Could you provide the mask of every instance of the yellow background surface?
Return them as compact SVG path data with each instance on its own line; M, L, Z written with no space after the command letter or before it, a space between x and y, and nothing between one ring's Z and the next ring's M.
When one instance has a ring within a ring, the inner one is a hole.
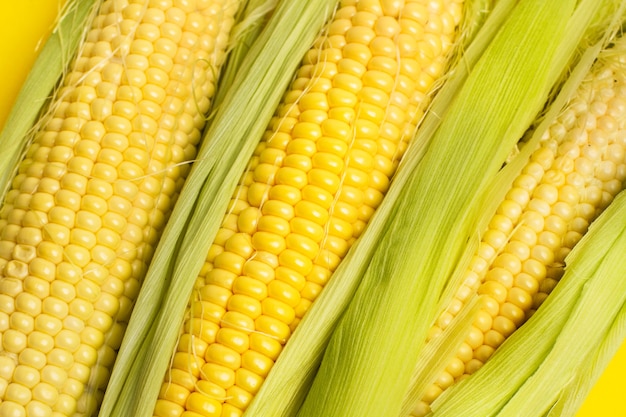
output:
M64 0L0 0L0 128L3 126L11 106L14 101L25 78L39 51L53 26L58 11Z
M0 0L0 128L3 126L10 108L16 97L30 67L34 61L40 48L51 29L63 0ZM625 343L593 389L576 417L626 417L626 343Z

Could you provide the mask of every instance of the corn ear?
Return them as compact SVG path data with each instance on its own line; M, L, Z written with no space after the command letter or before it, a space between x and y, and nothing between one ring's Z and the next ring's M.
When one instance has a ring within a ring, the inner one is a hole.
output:
M558 400L562 387L576 378L577 371L595 348L607 340L607 347L614 351L623 340L610 335L613 322L617 318L615 332L623 332L623 307L626 300L626 259L623 255L626 250L626 193L622 192L609 207L592 225L589 231L569 255L566 272L559 284L537 312L503 344L489 362L475 374L443 394L441 400L433 403L433 416L457 415L472 416L494 416L545 415ZM507 372L512 366L516 373Z
M229 89L206 132L198 156L157 249L126 332L134 336L124 339L99 416L151 416L155 400L177 338L183 315L193 287L239 177L270 119L273 111L303 54L309 48L334 6L335 1L326 0L317 2L297 1L281 2L274 12L269 22L244 59L233 83L236 88ZM281 44L274 39L283 39Z
M496 173L509 151L540 110L554 81L554 65L565 65L556 47L562 48L567 26L574 10L575 3L548 4L543 2L521 1L515 7L499 33L476 65L453 103L396 207L397 213L380 243L362 283L332 338L310 392L300 411L299 416L330 415L397 415L400 411L392 406L400 402L397 392L403 390L410 376L405 369L415 364L415 357L409 346L417 346L425 333L444 283L465 244L473 232L475 212L466 209L481 198L475 195L482 187L481 181L488 181ZM571 41L568 47L571 55L577 44ZM519 45L514 52L510 49L511 44ZM491 91L486 91L484 85L491 85ZM440 196L441 190L446 190L445 196ZM501 74L496 81L492 75Z
M411 172L421 159L433 133L436 129L458 90L468 76L469 68L473 67L514 5L516 0L501 0L492 11L490 1L466 2L466 6L474 10L464 12L466 19L460 32L460 40L452 62L458 64L450 67L443 83L437 92L412 142L401 162L400 166L383 201L370 221L365 231L352 247L333 275L333 279L329 282L289 340L264 383L247 410L251 416L284 417L295 415L316 372L329 339L339 319L352 298L365 271L372 253L379 242L394 204L410 177ZM274 400L280 395L281 401Z
M512 159L508 160L506 165L498 174L494 183L487 187L489 196L485 199L486 205L477 230L484 231L488 228L485 220L496 219L492 205L504 201L504 193L510 192L512 178L519 178L522 167L528 166L530 153L535 154L539 141L545 139L546 128L559 114L568 102L582 79L587 73L598 53L603 42L586 49L580 63L573 71L569 71L565 85L559 88L560 92L551 107L536 123L541 123L530 139L525 142L517 155ZM443 390L463 373L468 374L485 360L484 356L495 348L493 332L499 334L496 330L483 336L477 336L475 332L484 332L483 326L486 322L482 319L474 318L474 332L459 349L458 354L445 368L451 367L437 376L437 383L430 386L413 414L423 415L427 410L428 404ZM439 328L445 328L445 321L455 315L454 310L462 301L474 296L479 284L470 283L472 273L467 272L475 268L476 277L481 276L481 270L475 260L472 261L474 266L468 266L467 258L463 257L442 298L443 303L439 310L445 312L438 314L438 324L432 328L429 334L430 341L441 339L442 335L434 336ZM585 34L582 44L586 45L590 39L596 39L604 34L606 27L615 27L615 24L607 24L599 3L595 2L588 2L586 7L579 6L569 24L567 39L580 39ZM491 247L497 240L485 238L487 243L482 242L479 250L468 246L465 252L469 251L480 259L485 259L486 265L491 265L489 260ZM605 22L601 30L581 31L580 27L596 26L594 22L599 20ZM450 289L457 293L455 302L451 305L449 293ZM484 308L481 314L490 316L489 309ZM458 272L462 272L463 284L459 283ZM482 353L472 357L472 350ZM514 240L512 234L502 238ZM472 343L485 344L478 348ZM478 236L469 243L481 238ZM496 301L491 298L491 305ZM449 340L446 344L454 343ZM507 253L508 248L502 251ZM425 350L422 355L428 354Z

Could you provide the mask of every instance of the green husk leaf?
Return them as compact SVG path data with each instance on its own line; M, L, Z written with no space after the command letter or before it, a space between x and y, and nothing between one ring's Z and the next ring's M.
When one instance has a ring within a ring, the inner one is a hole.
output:
M213 102L214 108L218 108L229 90L232 86L240 67L252 45L264 28L270 15L276 7L278 0L247 0L244 7L242 7L238 17L236 26L231 30L232 48L228 53L228 57L220 77L216 93Z
M69 0L60 13L54 28L39 54L20 91L0 135L0 148L2 152L0 159L0 184L3 184L0 194L4 195L20 159L29 140L29 132L33 129L39 115L51 96L56 85L62 76L69 61L74 55L83 35L86 24L99 2L95 0Z
M467 5L474 10L471 20L464 23L471 32L462 31L461 41L456 54L463 54L453 61L456 65L451 68L442 87L436 94L427 113L392 182L388 192L363 234L352 247L335 272L332 278L295 330L262 386L246 411L245 416L264 417L289 417L295 415L314 377L331 334L354 293L385 228L394 204L410 176L410 172L420 161L433 133L446 113L452 100L478 59L508 15L517 0L503 0L498 2L485 24L481 26L488 9L487 2L480 0ZM477 26L481 27L480 33L472 34Z
M615 319L620 313L626 300L626 257L626 193L622 192L599 218L591 226L588 232L568 256L566 271L560 282L538 311L496 351L494 355L476 374L448 390L433 404L434 416L458 415L483 417L494 416L545 415L556 402L563 387L576 378L579 371L590 354L604 339Z
M551 2L525 0L518 2L501 29L471 72L443 120L418 166L392 211L391 219L356 294L333 334L312 387L298 415L302 417L323 416L397 416L428 328L434 317L439 296L475 226L477 193L497 172L512 147L534 119L546 100L551 86L552 63L558 46L562 42L575 2Z
M616 354L626 339L626 305L625 303L602 341L581 364L581 367L574 380L563 389L556 403L550 410L547 416L552 417L574 416L579 410L589 393L608 366L611 360Z
M166 227L143 285L116 362L99 416L152 416L154 404L176 342L193 286L224 214L231 196L240 177L298 63L317 35L327 16L335 6L335 0L313 2L301 1L281 1L267 25L244 59L233 83L207 130L197 159Z

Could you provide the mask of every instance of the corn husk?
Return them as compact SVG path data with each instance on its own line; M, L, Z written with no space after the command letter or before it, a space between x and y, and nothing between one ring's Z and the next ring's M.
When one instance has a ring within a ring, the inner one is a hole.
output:
M549 417L568 416L572 416L576 415L586 399L589 393L606 369L612 359L626 340L626 303L615 318L611 326L605 334L600 344L594 349L590 349L589 355L581 361L581 365L575 377L563 389L559 395L558 399L547 415Z

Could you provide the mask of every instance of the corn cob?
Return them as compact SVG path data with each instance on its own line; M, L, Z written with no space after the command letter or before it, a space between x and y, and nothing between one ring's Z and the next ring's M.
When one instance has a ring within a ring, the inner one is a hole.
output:
M394 3L365 0L341 2L325 34L319 38L306 55L293 83L280 105L238 186L197 281L172 365L164 380L154 413L158 417L240 416L247 407L295 328L355 239L360 235L383 196L428 102L428 94L443 69L461 14L462 4L458 1Z
M53 101L50 112L41 122L0 209L0 316L2 343L0 354L0 416L57 416L90 415L96 411L148 262L194 158L220 64L224 61L228 34L238 5L234 2L140 1L109 0L102 2L80 50Z
M484 306L475 318L470 332L454 358L431 386L413 412L413 417L428 414L430 404L447 388L455 382L472 374L482 366L499 346L537 310L564 273L565 258L586 232L590 224L611 202L624 187L626 176L626 78L624 70L625 57L621 53L626 42L620 39L615 47L599 61L579 88L567 107L546 131L528 163L513 183L482 236L480 245L465 273L463 283L448 306L431 329L429 339L434 338L444 330L469 298L478 293L484 298Z

